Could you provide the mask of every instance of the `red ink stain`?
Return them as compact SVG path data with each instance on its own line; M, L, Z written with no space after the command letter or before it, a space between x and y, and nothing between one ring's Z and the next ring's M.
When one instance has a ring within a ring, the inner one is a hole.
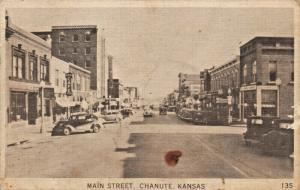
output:
M179 160L179 156L180 157L182 156L182 152L177 150L175 151L171 151L167 152L167 154L165 156L165 160L167 164L167 165L172 166L178 165L177 164Z

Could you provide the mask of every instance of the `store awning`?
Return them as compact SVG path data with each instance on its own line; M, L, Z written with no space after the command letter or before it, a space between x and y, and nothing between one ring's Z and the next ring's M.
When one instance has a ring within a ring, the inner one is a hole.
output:
M71 101L67 99L60 98L56 98L56 100L55 100L57 104L61 107L72 107L78 105L80 105L80 102L77 102Z

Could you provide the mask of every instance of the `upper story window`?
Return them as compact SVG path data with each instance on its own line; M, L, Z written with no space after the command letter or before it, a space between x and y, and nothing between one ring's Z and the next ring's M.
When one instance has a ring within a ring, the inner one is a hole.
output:
M248 70L246 63L243 68L243 83L246 83L247 74L247 70Z
M252 74L253 82L256 82L257 78L256 75L257 77L257 64L255 60L252 65Z
M86 68L90 68L91 66L91 61L90 60L86 60L85 62L85 66Z
M21 51L21 46L18 47L20 48L13 48L12 68L12 74L11 72L12 77L18 78L21 79L25 79L25 53L22 49Z
M73 47L73 52L71 53L76 54L78 53L78 48L77 47Z
M59 86L59 71L57 68L55 71L55 85L58 86Z
M59 42L64 42L65 40L65 33L64 32L60 32L59 35Z
M77 42L79 39L79 38L78 34L74 34L72 40L73 42Z
M85 41L90 41L91 39L91 33L89 31L85 33Z
M33 55L29 55L29 80L37 81L37 76L38 78L37 73L38 75L37 68L37 57Z
M41 58L40 63L40 79L45 81L48 82L49 82L49 61L47 59Z
M90 47L86 47L85 50L85 54L87 55L91 53L91 48Z
M60 47L59 50L59 55L60 55L64 56L65 54L65 49L62 47Z
M277 61L270 61L268 65L269 71L269 81L276 81L277 77Z

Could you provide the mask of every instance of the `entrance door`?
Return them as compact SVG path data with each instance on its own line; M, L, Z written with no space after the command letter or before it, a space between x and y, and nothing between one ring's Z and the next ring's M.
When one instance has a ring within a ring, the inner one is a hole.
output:
M34 125L35 123L36 125L37 113L37 93L31 92L28 95L28 124Z

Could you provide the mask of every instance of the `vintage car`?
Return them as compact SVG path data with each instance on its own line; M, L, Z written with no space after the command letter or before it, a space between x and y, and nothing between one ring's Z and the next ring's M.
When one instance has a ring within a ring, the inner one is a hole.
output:
M275 125L274 129L271 130L265 134L262 135L260 142L260 146L263 153L267 154L283 156L287 156L291 155L294 151L294 130L293 119L280 119L275 121Z
M146 117L153 117L153 113L152 109L148 108L145 108L144 111L143 116Z
M168 106L167 110L168 108L168 112L175 112L176 110L176 106Z
M219 124L217 116L217 113L213 111L205 110L196 110L191 113L193 113L192 118L193 123L196 124L212 125Z
M161 106L159 109L159 115L167 115L167 107Z
M57 122L52 131L52 135L69 135L73 133L80 132L85 132L87 131L97 133L103 127L103 123L99 121L96 117L90 114L81 112L72 115L66 120L62 120Z
M178 117L183 120L188 121L192 121L193 117L193 110L191 109L185 108L183 108L179 110L177 114Z
M266 116L252 116L247 118L247 130L244 134L244 138L246 146L247 145L256 144L260 142L260 137L261 139L262 135L267 133L273 129L275 128L275 120L276 120L280 119L278 117Z
M123 118L123 117L119 110L106 110L108 111L104 111L101 115L98 116L103 119L104 119L104 122L105 124L110 123L115 123L120 122Z
M123 118L123 119L130 116L131 115L133 115L133 110L129 108L125 108L121 110L120 113L122 114Z

